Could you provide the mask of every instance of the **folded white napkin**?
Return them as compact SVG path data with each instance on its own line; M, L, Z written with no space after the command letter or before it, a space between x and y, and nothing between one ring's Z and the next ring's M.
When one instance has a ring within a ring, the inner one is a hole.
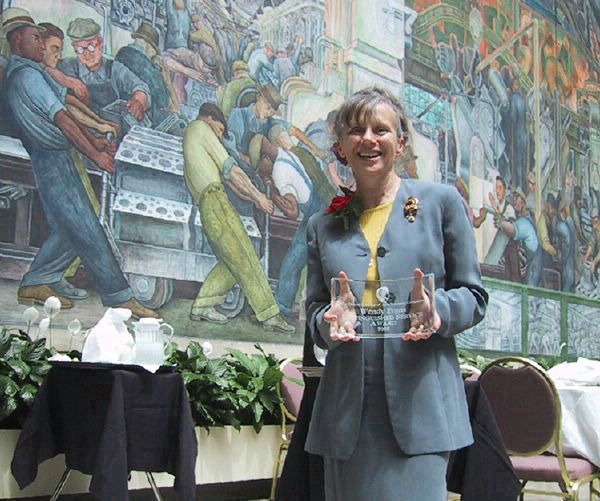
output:
M593 386L600 385L600 361L592 360L581 357L575 362L564 362L553 367L548 372L549 376L558 384L581 386Z
M74 361L68 355L59 353L56 353L47 359L50 361L69 362L70 362Z
M125 323L131 316L131 310L122 308L108 308L103 317L90 331L83 348L82 357L82 362L93 362L130 364L133 363L135 354L135 345L133 337L129 332Z

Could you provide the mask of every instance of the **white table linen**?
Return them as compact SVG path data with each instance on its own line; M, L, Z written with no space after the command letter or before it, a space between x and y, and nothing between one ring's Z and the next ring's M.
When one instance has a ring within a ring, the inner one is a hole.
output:
M565 455L580 455L600 468L600 362L581 358L576 362L559 364L548 371L556 386L561 400L562 416L562 429L563 447Z

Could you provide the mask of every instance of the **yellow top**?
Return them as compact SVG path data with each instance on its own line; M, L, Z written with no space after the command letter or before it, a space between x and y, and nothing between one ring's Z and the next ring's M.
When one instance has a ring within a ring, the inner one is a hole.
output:
M390 216L393 206L393 201L381 205L373 208L363 210L359 218L359 224L368 243L371 251L371 258L367 274L366 280L379 281L379 274L377 260L377 248ZM376 304L379 302L375 295L376 287L365 288L362 304Z

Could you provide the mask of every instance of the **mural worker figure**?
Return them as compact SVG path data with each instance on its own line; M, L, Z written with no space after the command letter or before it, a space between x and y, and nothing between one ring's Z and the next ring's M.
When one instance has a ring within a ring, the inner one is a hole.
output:
M199 53L203 53L205 59L210 60L212 59L214 63L214 73L218 82L223 85L227 80L225 74L224 62L220 47L207 23L203 18L201 14L202 6L197 3L196 8L197 13L192 15L192 30L189 35L188 43L191 49Z
M217 96L220 107L225 117L228 119L233 108L238 107L244 107L249 105L255 99L258 92L258 84L250 77L247 63L237 59L232 65L233 79L229 82L217 89ZM244 104L240 104L240 100L243 103L245 99L252 99Z
M197 27L194 22L196 15L191 1L185 0L166 0L167 30L165 41L165 50L161 56L163 64L172 72L172 85L180 104L189 104L188 87L188 80L190 79L212 87L217 85L213 63L216 63L214 52L205 50L210 47L206 45L198 51L192 50L191 45L192 30Z
M521 282L520 268L518 252L518 244L510 240L504 232L499 229L495 235L484 261L486 264L499 265L503 261L506 272L505 272L507 279L516 282ZM506 197L506 182L502 176L496 176L495 189L496 197L490 191L488 198L493 211L494 223L497 228L500 228L502 221L510 222L515 220L516 216L514 208L508 201Z
M50 76L63 86L68 88L73 94L66 92L65 97L65 107L75 120L82 126L96 131L102 134L111 133L117 138L120 129L117 124L106 120L96 114L77 96L82 94L87 100L87 87L80 81L63 73L57 69L58 64L62 57L64 34L60 28L50 23L39 23L40 27L44 28L42 35L46 49L43 56L42 66ZM53 286L54 290L61 295L70 299L85 299L89 296L86 290L75 287L67 280L75 275L80 265L80 261L77 257L64 273L63 280ZM92 186L90 178L82 159L75 147L71 151L77 170L96 215L100 212L100 204ZM90 140L98 150L106 149L108 151L114 151L114 144L110 143L105 139L90 135Z
M309 217L322 209L325 205L301 161L295 154L278 147L262 135L256 134L252 140L250 146L251 165L256 169L265 183L273 185L272 198L274 203L284 214L287 218L297 220L301 215L301 221L282 260L279 276L279 281L275 296L281 312L288 317L292 315L292 310L299 286L302 272L307 262L307 252L306 229ZM313 157L313 162L317 168L316 161Z
M524 248L527 260L526 284L537 287L541 286L542 259L543 259L542 249L537 236L537 231L533 217L526 204L526 197L522 189L517 187L513 192L513 196L517 217L516 221L496 220L497 227L501 230L509 237L516 241L521 242Z
M64 32L57 26L47 22L38 24L45 29L42 33L45 44L44 58L42 65L47 72L58 82L84 103L89 103L89 92L86 85L78 79L67 75L57 69L59 63L62 59L64 46Z
M148 85L152 103L151 112L154 123L158 123L164 117L160 115L161 110L169 109L176 112L179 108L179 103L176 95L171 85L168 69L163 65L159 55L159 34L155 27L143 20L140 26L130 35L134 42L120 49L115 57L115 61L121 63L134 73L137 77Z
M271 83L260 87L256 102L244 107L237 107L232 110L228 122L229 135L227 141L229 147L239 152L241 159L249 164L249 147L251 139L255 134L260 133L266 137L271 127L276 124L280 124L286 128L287 132L307 146L311 153L319 158L325 158L325 154L318 149L306 136L302 131L288 122L274 117L282 103L283 99L276 87Z
M337 191L331 184L329 180L323 171L317 159L309 149L302 143L295 145L290 135L284 125L280 123L277 123L268 130L268 137L269 141L279 148L288 151L297 157L300 161L313 186L320 196L322 200L329 200L336 196Z
M262 47L254 50L250 55L248 60L248 64L251 76L259 85L263 86L267 84L276 84L274 73L274 61L275 51L271 43L265 42Z
M188 40L192 25L192 20L193 8L184 0L166 0L165 4L167 24L166 28L165 49L175 49L183 47L188 48Z
M281 47L277 49L276 57L273 63L273 81L280 87L287 78L298 75L299 70L295 62L294 56L295 49L293 45L291 45L291 55L289 54L288 49Z
M189 124L185 130L183 143L184 155L184 175L187 187L199 209L203 228L218 262L206 277L192 305L190 316L191 320L204 320L222 325L230 319L216 310L216 306L223 303L229 291L235 284L239 284L263 329L290 334L295 333L295 327L286 322L282 317L258 257L239 216L226 195L223 183L227 183L241 196L252 201L259 210L272 214L274 204L253 185L249 178L225 149L220 140L227 131L226 121L220 109L212 103L205 103L200 107L198 119Z
M576 277L576 228L570 213L570 207L566 200L561 202L559 212L559 216L556 225L556 239L560 257L561 267L561 291L575 293Z
M138 121L143 120L147 111L151 104L151 95L148 85L124 65L103 56L104 40L100 34L101 28L92 18L77 18L69 23L67 34L78 57L65 59L59 64L59 69L66 74L79 79L88 87L90 98L90 107L97 113L101 115L104 107L119 99L127 100L127 108L130 114Z
M554 263L558 260L558 251L554 244L554 237L557 220L557 205L556 198L553 193L548 193L546 199L542 213L537 221L537 227L538 239L543 251L543 268L553 268Z
M24 145L30 156L32 168L42 205L50 230L49 236L36 255L18 290L18 302L25 304L42 304L51 295L57 296L65 309L74 306L71 301L55 292L53 285L61 281L65 270L77 255L91 276L105 306L129 308L135 317L158 317L155 312L144 307L135 300L90 202L70 152L72 145L89 157L102 169L109 172L114 171L114 159L108 152L97 150L88 138L86 129L80 127L65 108L64 96L66 91L41 68L45 46L40 30L26 10L17 8L9 8L3 12L3 27L13 54L9 63L5 85L5 98Z
M66 94L66 106L68 110L79 123L102 134L112 133L116 138L119 134L119 126L115 123L104 119L92 111L87 104L89 97L89 92L85 84L77 79L66 75L58 69L58 65L62 58L64 42L64 32L57 26L50 23L38 23L45 30L42 34L46 49L43 57L42 66L50 76L71 92Z
M283 99L276 88L272 84L259 87L256 101L245 107L236 107L232 109L228 121L228 129L229 133L227 142L239 153L241 158L247 163L249 163L249 148L250 142L253 136L258 133L266 136L270 127L277 122L273 118L279 108L283 102Z

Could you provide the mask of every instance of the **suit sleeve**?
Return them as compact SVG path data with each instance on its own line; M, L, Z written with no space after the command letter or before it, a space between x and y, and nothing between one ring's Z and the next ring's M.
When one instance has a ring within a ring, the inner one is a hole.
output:
M436 289L435 305L442 322L437 334L447 338L460 333L480 322L484 315L488 300L488 296L482 285L480 269L476 249L473 228L470 222L465 205L457 191L449 188L444 206L443 223L443 248L446 274L444 289Z
M315 219L314 217L309 220L307 227L308 258L307 261L307 296L306 301L307 309L306 313L307 323L311 336L315 344L324 349L330 350L341 344L341 342L331 340L329 333L329 324L323 320L323 315L330 304L330 291L324 277L318 243L317 235L315 229Z

